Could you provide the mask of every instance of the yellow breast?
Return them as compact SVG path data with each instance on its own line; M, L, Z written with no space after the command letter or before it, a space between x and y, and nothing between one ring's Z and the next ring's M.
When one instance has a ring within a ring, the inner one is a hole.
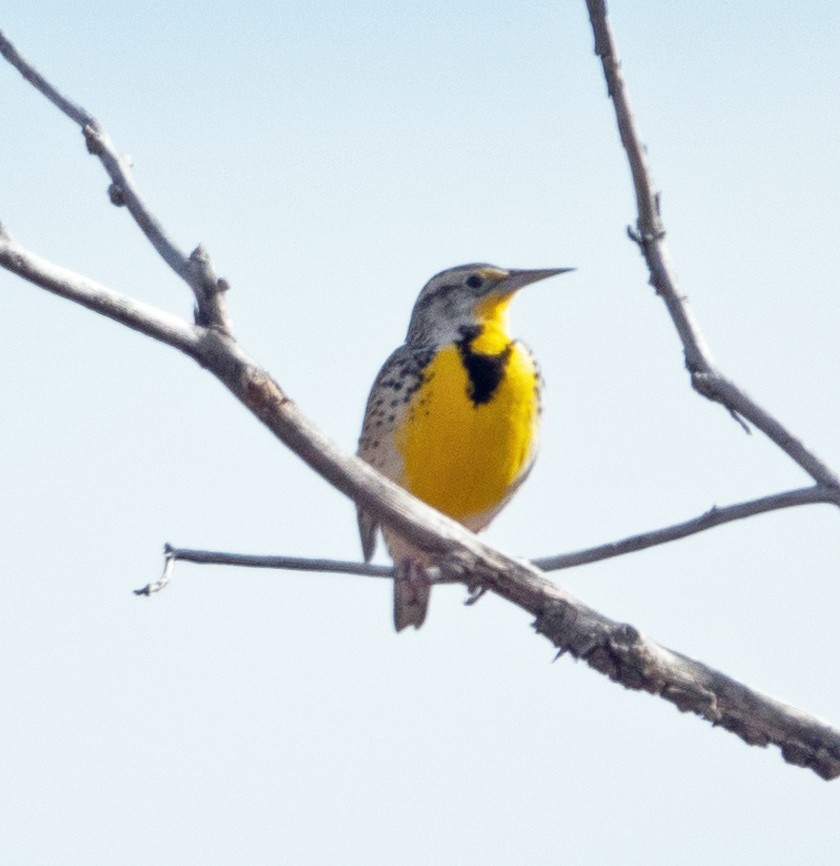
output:
M485 332L472 343L472 356L466 357L463 349L454 344L442 348L425 369L423 385L413 394L395 438L395 444L402 457L403 473L400 483L414 494L446 514L469 525L476 523L469 518L487 514L473 529L481 528L513 492L527 473L536 453L539 422L539 375L528 351L505 334ZM482 358L499 357L499 376L492 388L477 394L475 384L475 365L482 365ZM472 362L473 374L471 378L468 362Z

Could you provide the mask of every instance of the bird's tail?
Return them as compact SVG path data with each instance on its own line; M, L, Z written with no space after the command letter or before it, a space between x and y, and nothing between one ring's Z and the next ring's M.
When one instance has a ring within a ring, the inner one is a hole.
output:
M415 560L407 559L399 562L396 566L396 574L394 584L394 623L397 633L412 624L417 629L423 624L427 612L431 590L431 584L425 566Z

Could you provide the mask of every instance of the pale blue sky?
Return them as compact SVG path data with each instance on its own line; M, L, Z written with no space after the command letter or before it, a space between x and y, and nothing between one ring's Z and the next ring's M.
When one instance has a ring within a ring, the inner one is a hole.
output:
M200 368L165 348L0 272L3 600L0 606L0 861L10 864L188 864L835 863L840 856L840 782L826 783L648 696L627 692L572 660L557 660L523 613L491 597L465 609L461 588L437 588L424 629L397 637L391 630L389 586L364 578L179 567L173 585L151 601L130 595L159 572L161 544L348 558L359 556L352 505L288 454ZM96 115L134 162L137 179L159 218L186 249L202 241L232 288L229 299L238 337L328 434L353 449L371 378L402 338L416 291L438 269L476 259L511 267L577 266L577 274L527 289L512 308L515 331L536 351L548 383L543 452L529 481L486 536L508 553L546 556L686 519L711 507L808 483L792 463L690 391L676 336L623 229L634 219L632 190L582 3L254 3L246 7L88 1L81 7L51 1L7 10L0 27L58 86ZM836 4L612 3L612 17L639 123L652 160L675 264L719 364L839 471L840 271L838 264L840 6ZM822 507L757 518L669 546L554 577L592 605L727 673L839 724L840 515ZM0 218L17 239L51 259L184 316L192 301L122 212L107 204L105 176L74 128L6 65L0 65Z

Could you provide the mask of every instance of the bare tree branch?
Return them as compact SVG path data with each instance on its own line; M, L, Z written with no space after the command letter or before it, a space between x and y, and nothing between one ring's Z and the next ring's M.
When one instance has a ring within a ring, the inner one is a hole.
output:
M119 293L96 282L50 262L25 248L12 239L0 223L0 265L24 279L58 295L143 333L195 357L202 333L199 328L172 314Z
M606 0L586 0L595 39L595 52L601 59L609 93L612 100L622 143L627 154L636 194L638 212L637 229L629 231L645 258L650 274L650 282L664 301L683 345L685 361L694 389L702 395L725 406L733 414L749 421L766 435L808 473L819 484L833 488L840 488L840 478L792 433L717 369L685 295L681 292L664 239L665 231L661 218L658 193L655 189L645 150L637 129L607 13Z
M92 114L63 95L21 55L0 30L0 54L6 59L38 90L81 128L84 135L88 151L99 158L112 181L108 191L111 202L118 206L125 206L147 238L164 260L192 289L196 299L196 322L229 334L233 330L223 297L228 285L216 277L206 253L200 245L188 256L178 248L146 205L133 179L126 159L117 152L107 133Z
M215 313L200 314L196 326L124 296L31 254L4 233L0 241L0 264L36 284L182 350L223 383L270 431L327 481L437 560L443 579L460 581L473 591L490 590L534 615L536 631L548 637L561 653L569 653L627 688L647 690L736 734L752 745L777 744L788 762L811 768L826 780L840 775L840 732L825 723L771 697L752 690L713 669L654 643L629 625L613 622L553 583L532 565L507 557L481 542L479 538L378 474L371 466L343 451L308 420L271 377L244 352ZM2 39L3 53L46 95L56 92ZM170 551L162 580L169 580L174 559ZM120 179L125 172L118 161L111 168ZM155 221L137 195L138 210ZM51 98L64 111L71 102ZM96 142L107 140L97 129Z

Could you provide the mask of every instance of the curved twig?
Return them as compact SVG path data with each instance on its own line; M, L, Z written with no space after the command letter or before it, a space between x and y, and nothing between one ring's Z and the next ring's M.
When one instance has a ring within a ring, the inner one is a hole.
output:
M139 589L134 590L135 595L149 596L158 592L165 588L170 582L172 578L175 564L178 558L173 550L167 545L164 550L164 567L160 577L155 581Z

